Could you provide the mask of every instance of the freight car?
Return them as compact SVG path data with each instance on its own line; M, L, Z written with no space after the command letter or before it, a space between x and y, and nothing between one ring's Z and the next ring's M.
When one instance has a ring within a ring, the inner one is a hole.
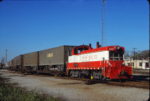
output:
M4 64L2 63L0 63L0 68L1 70L4 66Z
M25 54L18 56L11 60L11 65L9 66L15 70L21 71L25 72L40 73L47 73L55 75L67 75L73 77L87 77L93 79L128 79L132 77L132 68L127 66L123 65L124 59L123 61L124 48L120 46L113 46L101 47L98 42L97 44L97 48L92 48L91 45L71 46L61 46L44 50L39 51L26 54Z
M71 53L72 49L76 46L60 46L58 47L45 50L39 51L39 64L37 72L44 73L49 73L57 75L64 75L66 70L66 65L68 61L68 56L72 54Z
M66 65L68 60L68 56L72 54L71 53L72 49L76 46L71 46L63 45L65 46L61 46L53 48L48 49L35 52L24 54L20 55L16 57L10 61L11 63L11 65L9 66L11 69L12 70L25 72L36 73L49 73L55 75L64 75L66 70Z
M22 70L22 57L24 56L20 55L18 56L17 56L9 62L8 61L8 65L11 65L9 67L11 70L20 71Z
M22 59L22 69L23 67L22 72L28 72L35 73L36 72L39 65L39 51L36 52L34 52L21 55L23 56Z

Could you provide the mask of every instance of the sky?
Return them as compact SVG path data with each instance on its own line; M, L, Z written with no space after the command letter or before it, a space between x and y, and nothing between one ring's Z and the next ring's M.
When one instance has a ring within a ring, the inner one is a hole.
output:
M102 0L3 0L0 4L0 59L5 56L5 50L8 49L8 59L11 59L16 56L22 54L54 47L65 45L80 45L92 43L93 48L98 40L101 44L102 28L101 24L102 22ZM140 51L149 49L149 31L148 33L149 27L149 13L148 4L147 0L105 0L104 19L104 31L103 46L118 45L125 47L127 51L133 51L133 48L136 48L136 51Z

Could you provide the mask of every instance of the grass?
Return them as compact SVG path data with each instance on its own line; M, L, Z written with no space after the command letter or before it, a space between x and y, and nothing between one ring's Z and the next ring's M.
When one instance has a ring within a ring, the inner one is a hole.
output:
M45 94L38 94L33 91L26 91L25 89L17 87L17 86L13 84L7 83L7 80L1 77L0 78L0 101L63 101L59 98L55 98L51 96L49 96Z

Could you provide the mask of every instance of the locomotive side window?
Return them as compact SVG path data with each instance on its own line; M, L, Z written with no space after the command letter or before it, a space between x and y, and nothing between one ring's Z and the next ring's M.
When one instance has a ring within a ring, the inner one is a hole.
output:
M88 48L84 47L85 48L81 48L75 49L74 53L77 54L78 54L85 50L88 50Z
M109 54L110 60L123 60L123 51L110 51Z

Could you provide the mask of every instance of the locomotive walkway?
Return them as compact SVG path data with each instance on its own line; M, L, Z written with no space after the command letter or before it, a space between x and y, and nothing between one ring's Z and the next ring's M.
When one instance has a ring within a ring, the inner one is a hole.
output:
M42 75L25 75L18 73L6 70L0 70L0 76L4 77L5 78L9 78L9 82L14 83L18 83L18 86L25 88L29 90L34 90L40 93L44 93L49 94L56 97L61 97L67 100L68 101L147 101L147 100L149 96L149 89L136 88L132 87L128 87L114 86L100 83L91 85L86 85L83 81L77 80L70 80L57 78L46 75L40 76Z

